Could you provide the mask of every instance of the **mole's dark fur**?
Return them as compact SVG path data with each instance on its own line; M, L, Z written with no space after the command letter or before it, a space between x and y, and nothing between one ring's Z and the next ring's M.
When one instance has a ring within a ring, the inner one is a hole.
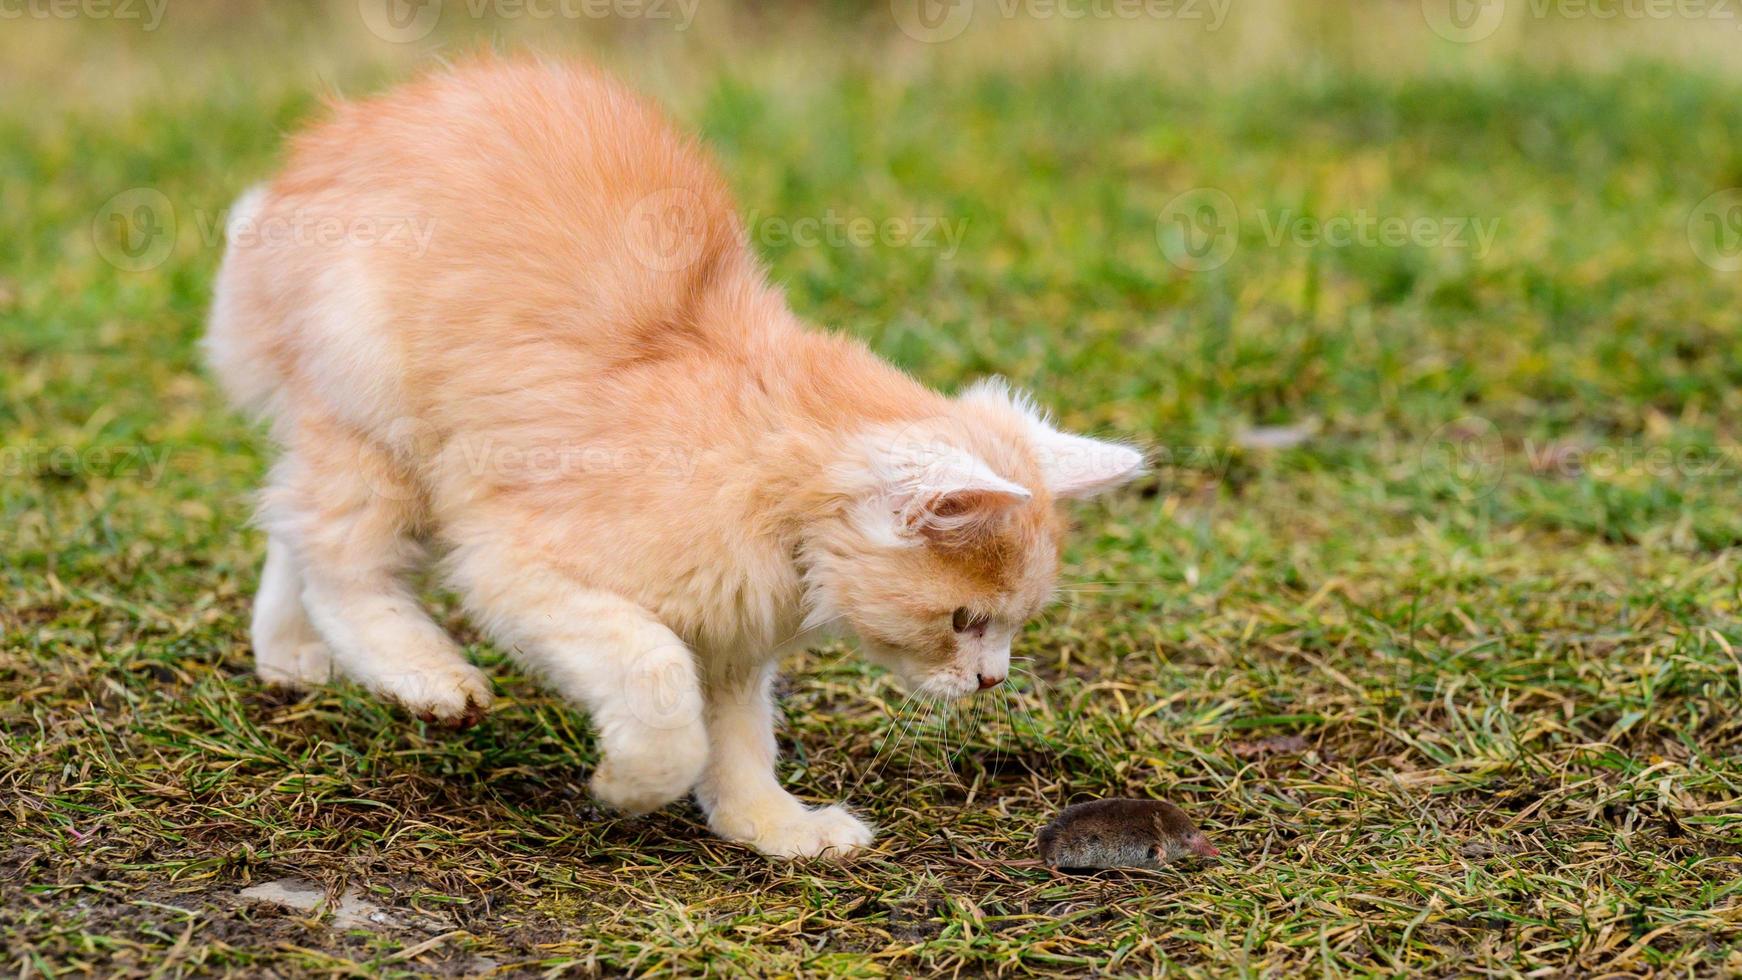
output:
M1090 801L1069 806L1039 832L1038 841L1041 858L1047 864L1060 869L1159 868L1190 854L1217 856L1219 852L1179 807L1160 801L1122 798Z

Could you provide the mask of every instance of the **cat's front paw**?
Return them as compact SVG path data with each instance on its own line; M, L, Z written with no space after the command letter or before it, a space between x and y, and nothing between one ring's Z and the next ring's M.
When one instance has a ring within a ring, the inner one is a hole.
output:
M632 739L619 739L607 746L604 758L589 785L594 796L611 807L630 815L650 812L683 797L700 778L708 756L705 728L698 722L685 728L663 733L649 733L639 736L639 745Z
M800 810L775 823L758 828L758 834L745 841L767 856L786 859L809 858L839 859L847 857L871 844L873 834L872 829L841 806L833 805L811 810Z

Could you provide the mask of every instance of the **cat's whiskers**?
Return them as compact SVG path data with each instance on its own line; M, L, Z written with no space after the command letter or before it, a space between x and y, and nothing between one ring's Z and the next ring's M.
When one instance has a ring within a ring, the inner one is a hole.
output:
M1042 677L1031 668L1032 657L1013 657L1011 663L1011 678L1025 678L1037 701L1045 703L1048 697L1047 685ZM1021 698L1012 698L1013 703L1009 704L1011 723L1014 728L1019 713L1031 719L1034 715L1023 702Z
M861 778L861 785L866 779L880 776L882 771L900 750L903 744L908 744L907 777L911 778L911 770L914 754L924 740L925 729L935 711L935 702L917 690L907 694L897 712L897 729L895 737L884 742L872 764Z
M928 741L927 729L938 710L936 702L928 702L922 706L921 714L911 731L913 738L903 774L903 781L912 782L914 760L921 748Z
M886 759L893 746L898 746L905 736L907 727L910 721L906 711L918 696L918 691L909 691L892 714L892 724L896 730L894 738L886 736L880 744L870 763L862 772L853 789L855 793L865 782L875 774Z
M951 767L953 772L957 757L966 754L970 741L980 733L985 708L988 698L984 696L976 696L974 701L970 715L964 727L961 747L957 751L957 755L951 757Z
M1007 739L999 739L996 746L997 754L995 758L998 772L1002 773L1007 755L1005 748L1006 741L1012 744L1012 752L1021 745L1021 737L1014 714L1013 702L1017 696L1008 689L1001 694L1000 707L1007 732Z
M945 755L943 759L943 765L946 775L960 784L961 779L956 769L956 762L965 749L975 705L965 700L958 700L954 705L952 721L951 736L944 745Z

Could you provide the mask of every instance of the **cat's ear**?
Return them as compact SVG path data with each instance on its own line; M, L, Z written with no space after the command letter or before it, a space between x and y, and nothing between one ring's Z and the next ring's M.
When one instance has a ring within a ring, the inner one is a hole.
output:
M1031 430L1036 456L1049 492L1058 498L1077 499L1089 497L1125 484L1143 472L1143 457L1137 450L1125 445L1061 432L1037 420Z
M890 460L885 493L899 535L921 536L938 541L970 533L1032 498L1032 492L992 471L983 461L961 449L939 446L923 452L906 452Z
M1065 433L1053 427L1046 412L1026 394L1012 388L1001 378L991 377L974 384L959 396L964 403L989 405L1017 412L1027 424L1028 434L1049 493L1058 498L1077 499L1089 497L1124 484L1144 472L1143 454L1128 446Z

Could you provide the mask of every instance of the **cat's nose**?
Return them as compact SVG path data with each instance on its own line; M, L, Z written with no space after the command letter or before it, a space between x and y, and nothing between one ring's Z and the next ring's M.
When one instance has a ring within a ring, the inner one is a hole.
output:
M1004 676L992 676L984 674L976 674L979 690L987 690L999 684L1004 680Z

